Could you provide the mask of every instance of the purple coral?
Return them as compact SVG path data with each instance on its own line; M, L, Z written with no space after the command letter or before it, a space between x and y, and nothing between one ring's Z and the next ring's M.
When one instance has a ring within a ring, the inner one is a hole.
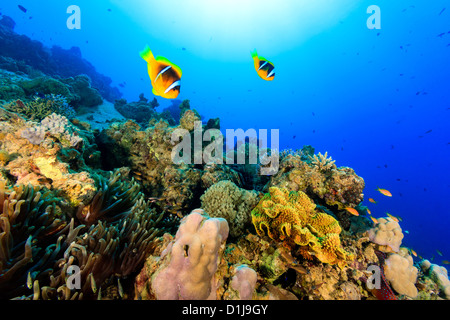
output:
M225 244L229 230L227 220L220 218L210 218L200 209L195 209L188 216L184 217L174 239L162 254L162 259L166 259L165 262L154 275L152 279L152 288L157 299L164 300L193 300L216 299L216 292L215 275L217 268L220 249Z
M245 264L237 266L235 270L236 270L235 274L232 279L231 284L232 289L236 290L239 294L240 300L251 300L253 295L257 280L257 273Z

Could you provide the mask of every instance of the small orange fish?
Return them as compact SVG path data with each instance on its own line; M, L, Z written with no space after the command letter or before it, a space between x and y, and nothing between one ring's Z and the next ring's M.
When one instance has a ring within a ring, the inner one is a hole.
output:
M410 248L411 253L416 257L417 257L417 253L412 249Z
M445 264L450 264L450 261L446 260L443 260L442 263Z
M367 199L370 200L368 201L375 204L378 202L376 201L372 198Z
M393 197L392 196L391 192L385 189L377 188L377 192L378 191L382 194L389 197Z
M398 218L394 216L389 213L386 213L388 217L390 217L393 221L398 222L399 222Z
M357 210L353 208L349 207L346 207L345 210L349 212L351 214L357 216L359 216L359 214Z
M371 212L368 208L366 209L367 213L371 215Z
M378 220L376 218L372 217L371 216L371 220L376 224L378 224Z

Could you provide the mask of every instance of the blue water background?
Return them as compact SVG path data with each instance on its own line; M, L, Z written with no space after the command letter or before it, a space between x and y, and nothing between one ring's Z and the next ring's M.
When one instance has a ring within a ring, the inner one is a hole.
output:
M191 50L185 34L179 37L173 33L169 41L154 35L177 23L176 19L161 21L154 25L158 12L144 12L148 17L148 25L136 19L117 1L9 1L0 5L0 11L16 20L16 31L42 42L47 46L80 47L83 55L97 70L113 79L113 85L124 84L120 89L128 101L136 101L140 92L153 99L145 62L137 54L147 43L156 55L162 55L179 65L183 71L180 99L189 99L192 107L206 118L221 117L221 129L280 129L280 149L311 145L320 153L328 152L338 166L349 166L365 179L365 203L376 217L385 216L386 212L402 217L401 228L408 231L402 244L412 248L420 255L439 263L444 259L450 260L450 167L450 3L446 1L358 1L339 19L296 45L296 31L286 26L287 38L280 32L278 42L260 32L254 42L249 41L248 46L236 48L232 36L226 46L231 51L228 60L226 50L208 55L217 44L213 34L204 41L204 48ZM267 82L257 77L250 55L255 44L261 44L257 51L276 65L275 81ZM82 30L70 30L66 28L67 6L75 4L82 9ZM366 27L367 7L374 4L382 9L382 30L370 30ZM378 186L390 190L393 198L384 197L375 190ZM171 102L158 97L160 111ZM267 11L267 25L279 22ZM279 38L286 42L286 50L280 49ZM28 9L26 13L18 10L18 3ZM377 204L368 203L368 197L376 198ZM443 251L443 258L436 254L436 249ZM127 6L133 7L134 1L126 1ZM191 12L187 10L184 18L189 19ZM137 11L146 10L136 6Z

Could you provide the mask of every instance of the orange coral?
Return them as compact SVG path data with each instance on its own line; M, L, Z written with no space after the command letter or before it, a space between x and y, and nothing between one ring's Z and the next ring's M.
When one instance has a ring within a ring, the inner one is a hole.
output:
M316 206L306 194L301 191L298 192L294 191L289 192L286 188L271 187L258 204L252 211L252 221L259 236L263 236L267 232L268 236L275 240L283 241L285 245L292 247L296 244L302 246L300 252L305 258L310 259L315 256L322 262L332 264L337 264L342 267L351 257L341 246L339 235L341 231L341 227L336 219L325 213L315 211Z

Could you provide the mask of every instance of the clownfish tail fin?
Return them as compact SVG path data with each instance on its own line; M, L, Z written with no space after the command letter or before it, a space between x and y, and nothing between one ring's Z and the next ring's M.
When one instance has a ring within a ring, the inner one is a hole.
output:
M251 53L250 51L252 58L256 58L257 56L257 52L255 48L253 51L252 49Z
M140 52L140 56L146 61L149 62L154 60L155 59L152 52L151 51L148 45L146 45L146 47Z

